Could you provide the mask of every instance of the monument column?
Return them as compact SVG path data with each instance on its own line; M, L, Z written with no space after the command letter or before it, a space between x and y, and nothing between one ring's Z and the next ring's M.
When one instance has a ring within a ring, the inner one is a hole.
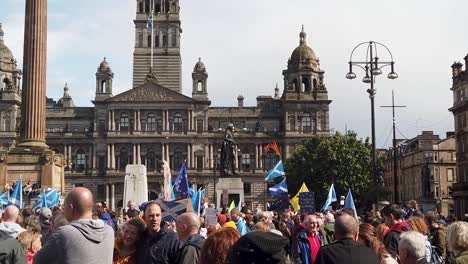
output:
M25 17L24 43L23 66L23 85L22 90L21 121L20 146L25 147L37 147L43 149L47 149L48 147L45 142L46 130L46 63L47 29L47 0L26 0Z

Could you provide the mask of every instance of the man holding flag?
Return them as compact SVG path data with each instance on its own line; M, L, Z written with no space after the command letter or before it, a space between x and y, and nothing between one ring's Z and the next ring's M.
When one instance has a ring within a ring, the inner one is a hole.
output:
M22 209L23 207L22 187L22 178L20 177L11 196L9 200L8 205L15 205L18 209Z

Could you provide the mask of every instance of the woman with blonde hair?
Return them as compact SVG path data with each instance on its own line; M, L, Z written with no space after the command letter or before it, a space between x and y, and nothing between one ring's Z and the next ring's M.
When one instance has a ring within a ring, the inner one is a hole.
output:
M453 263L460 264L468 264L468 223L466 222L457 221L449 226L447 232L447 245L449 250L454 254L455 260Z
M381 264L397 264L397 262L385 248L383 242L379 240L376 236L376 230L371 224L365 223L359 226L359 241L362 241L365 245L373 250L379 258Z
M143 222L138 218L132 218L124 224L123 228L123 232L121 236L116 238L114 249L113 258L113 264L136 264L136 248L137 242L142 236L145 230L145 226Z
M380 224L376 229L376 235L377 239L383 243L384 236L387 231L390 228L384 223Z

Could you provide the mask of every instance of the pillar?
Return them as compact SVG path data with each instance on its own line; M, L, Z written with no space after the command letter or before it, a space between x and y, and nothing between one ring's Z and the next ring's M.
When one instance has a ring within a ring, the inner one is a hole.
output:
M191 146L191 153L192 165L194 166L192 166L195 170L197 167L196 158L195 156L194 147L192 143Z
M169 144L166 144L166 149L165 147L166 153L166 155L167 161L170 167L171 162L170 161L169 148Z
M72 161L72 157L71 152L72 150L71 145L68 145L68 162L71 163Z
M96 169L97 157L96 145L93 145L93 154L92 165L92 169Z
M290 131L290 127L288 115L288 114L287 110L285 113L285 117L284 122L286 131Z
M108 115L108 129L106 130L111 131L112 131L112 115L111 110L109 110Z
M161 145L161 156L162 160L167 161L166 157L165 156L165 145L163 142Z
M192 129L192 125L191 114L191 110L188 110L187 117L188 115L187 121L188 131L191 131Z
M208 162L209 164L209 148L208 144L205 144L204 149L204 154L203 169L205 169L209 166Z
M290 146L287 144L285 144L285 155L286 153L285 158L289 158Z
M257 169L259 168L259 152L258 145L256 145L255 152L255 161L254 168Z
M213 144L210 144L210 168L214 168L214 158L215 154L214 156Z
M46 69L47 27L47 0L27 0L25 10L24 48L23 49L23 82L22 93L20 146L27 147L36 147L44 149L48 148L45 142L46 130Z
M111 146L109 143L107 146L107 168L111 169L110 168L112 167L111 160Z
M142 163L141 160L141 144L137 144L137 164L141 164Z
M262 153L263 149L262 151L262 144L260 144L258 145L259 151L259 169L263 170L263 166Z
M67 165L65 165L67 168L69 163L68 158L68 147L65 143L64 148L65 164Z
M136 156L137 154L136 151L137 153L136 148L137 148L135 143L134 145L133 143L133 153L132 160L132 164L136 164Z
M116 169L115 158L115 144L112 144L111 147L111 160L112 168L115 169Z
M170 111L166 110L166 130L170 130L169 123L169 112Z
M107 183L105 183L105 187L106 201L106 205L109 206L109 184Z
M116 130L115 115L115 110L112 110L111 113L111 117L112 131L116 131L117 129Z
M113 183L111 183L111 201L110 206L111 210L115 210L115 184Z
M241 171L238 169L240 169L239 167L238 150L236 145L234 151L235 162L235 166L237 171Z
M188 168L192 168L191 153L191 144L187 144L187 166Z
M93 145L89 145L89 155L88 153L89 160L85 161L87 162L88 165L89 163L88 167L89 169L93 169L93 155L94 157L93 152Z

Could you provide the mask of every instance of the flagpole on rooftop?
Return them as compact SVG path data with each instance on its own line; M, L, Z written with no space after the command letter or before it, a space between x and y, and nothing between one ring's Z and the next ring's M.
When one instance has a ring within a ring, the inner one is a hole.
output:
M151 0L151 13L150 17L151 21L151 46L150 44L151 52L151 71L153 67L153 55L154 37L154 9L153 0Z

